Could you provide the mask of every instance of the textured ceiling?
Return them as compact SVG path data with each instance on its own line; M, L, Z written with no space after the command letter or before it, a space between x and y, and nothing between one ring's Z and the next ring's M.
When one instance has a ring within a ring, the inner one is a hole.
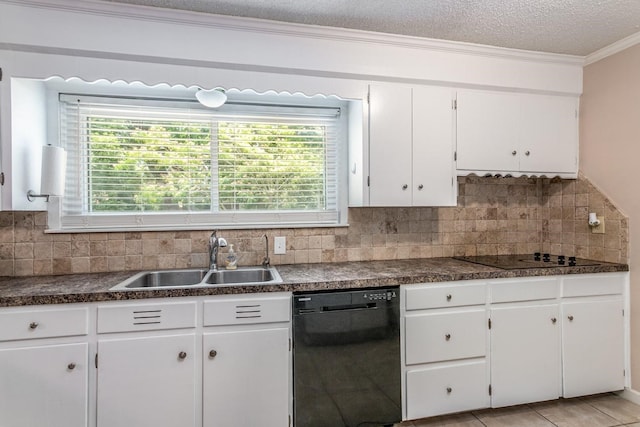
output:
M279 21L356 29L483 44L511 48L585 56L612 43L640 31L640 0L108 0L116 2L195 11L215 14L257 18Z

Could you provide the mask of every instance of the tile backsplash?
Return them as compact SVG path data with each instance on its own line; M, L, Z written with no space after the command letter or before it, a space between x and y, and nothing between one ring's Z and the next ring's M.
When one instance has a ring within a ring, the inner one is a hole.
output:
M219 235L226 238L240 256L239 265L258 265L264 255L264 233L269 236L272 264L311 263L441 257L445 256L526 253L541 251L613 262L628 262L628 219L595 187L584 177L574 180L532 178L458 177L459 193L457 207L435 208L350 208L349 227L252 230L220 230ZM0 212L0 276L19 276L171 268L204 267L208 265L207 241L211 230L198 231L103 233L46 234L46 212ZM599 218L604 216L605 234L592 234L587 222L588 212L596 212ZM286 236L287 254L273 256L273 240L274 236Z

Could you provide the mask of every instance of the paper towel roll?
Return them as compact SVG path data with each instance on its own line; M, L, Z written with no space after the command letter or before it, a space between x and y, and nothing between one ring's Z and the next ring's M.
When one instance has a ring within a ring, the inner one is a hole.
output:
M58 196L62 196L64 193L66 166L66 153L63 148L51 146L43 146L42 155L41 184L41 189L40 193L44 195Z

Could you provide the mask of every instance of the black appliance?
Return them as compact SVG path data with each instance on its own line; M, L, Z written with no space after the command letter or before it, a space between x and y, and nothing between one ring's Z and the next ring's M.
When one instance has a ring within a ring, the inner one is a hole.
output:
M364 290L301 294L296 294L293 299L294 427L369 427L390 426L401 421L401 375L399 313L399 287Z
M604 264L602 262L562 255L554 255L537 252L531 255L524 254L518 255L498 255L476 256L469 256L453 257L456 259L482 265L508 270L535 268L569 267L596 266Z

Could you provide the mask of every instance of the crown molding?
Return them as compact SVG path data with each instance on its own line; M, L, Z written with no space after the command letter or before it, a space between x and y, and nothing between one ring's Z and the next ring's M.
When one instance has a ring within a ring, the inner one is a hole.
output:
M611 44L590 54L585 57L584 65L586 66L606 58L629 48L635 45L640 43L640 32L638 32Z
M79 14L90 14L137 20L214 28L233 31L250 32L288 36L334 40L355 43L386 45L412 49L438 51L507 59L583 66L585 57L580 56L530 51L469 43L391 34L368 31L272 21L260 19L228 16L188 11L127 4L96 0L84 0L80 2L74 0L0 0L0 4L4 4L53 10Z

